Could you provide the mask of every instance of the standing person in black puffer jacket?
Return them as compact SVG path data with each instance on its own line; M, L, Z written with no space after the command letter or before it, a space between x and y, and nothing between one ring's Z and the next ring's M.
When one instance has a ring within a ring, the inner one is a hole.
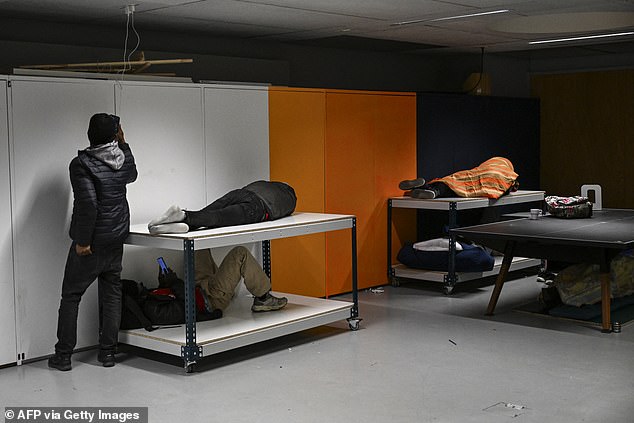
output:
M91 117L88 132L90 147L78 152L78 156L71 161L69 168L74 200L70 231L72 242L66 262L58 319L57 335L58 341L55 345L55 355L48 360L49 367L64 371L71 370L70 358L76 344L77 320L80 300L87 288L98 278L100 325L98 360L107 368L115 365L114 355L117 343L121 314L121 287L120 276L122 268L123 243L129 233L130 213L126 195L127 191L126 185L135 181L137 177L135 161L129 146L125 141L118 116L100 113Z
M178 205L173 205L162 215L148 223L149 234L183 233L202 228L214 228L262 222L281 218L292 214L296 206L297 199L294 189L284 182L259 180L251 183L240 189L234 189L199 211L182 210Z

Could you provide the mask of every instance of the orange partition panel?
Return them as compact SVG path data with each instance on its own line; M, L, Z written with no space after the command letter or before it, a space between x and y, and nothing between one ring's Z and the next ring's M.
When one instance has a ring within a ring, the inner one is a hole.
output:
M325 92L321 90L308 90L285 88L271 88L269 92L269 123L270 179L288 182L295 189L298 199L296 211L324 213L324 142ZM325 244L325 233L271 241L272 282L273 290L303 295L322 297L326 295L325 284L326 265Z
M375 181L375 207L372 217L373 236L377 255L375 262L380 268L375 270L376 278L374 285L381 284L387 281L387 201L389 197L403 196L403 191L398 188L398 182L407 179L412 179L416 177L416 97L413 93L409 95L383 95L378 98L377 111L380 118L377 120L375 153L377 158L374 169ZM416 213L412 210L392 209L392 256L389 264L395 263L398 251L405 241L416 241Z
M359 289L387 283L387 197L403 194L398 190L398 181L415 176L416 101L414 93L328 92L326 98L326 203L326 212L357 215L357 237L358 279ZM351 268L350 264L351 242L349 233L342 231L326 234L327 264L327 294L331 295L351 291ZM409 219L408 227L414 232L415 220Z
M327 96L326 119L326 204L326 211L330 213L355 214L357 219L357 238L358 278L359 286L366 285L371 276L372 243L370 225L374 199L374 109L376 99L371 95L329 92ZM349 231L340 231L326 234L327 262L327 295L351 291L351 239Z

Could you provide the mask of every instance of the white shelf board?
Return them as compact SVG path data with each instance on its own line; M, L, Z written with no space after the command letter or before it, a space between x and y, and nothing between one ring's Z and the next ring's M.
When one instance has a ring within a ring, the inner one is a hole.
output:
M202 350L203 357L311 328L347 319L351 314L352 302L314 298L290 294L274 293L274 295L287 297L289 302L285 308L271 312L255 313L251 311L252 297L240 291L234 299L222 318L204 322L196 322L196 343ZM123 330L119 332L119 342L172 355L181 356L181 347L185 346L185 324L175 327L171 326L150 332L143 329Z
M393 208L406 208L436 210L449 210L452 203L456 203L456 209L461 210L490 207L530 202L543 200L545 192L540 191L519 190L503 196L498 199L491 199L482 197L474 198L452 197L429 199L419 199L406 196L391 198Z
M185 240L194 240L194 249L200 249L213 248L297 236L329 231L352 228L354 215L347 215L312 213L296 213L277 220L251 224L209 229L197 230L179 234L171 234L151 235L148 230L147 225L142 224L132 225L126 244L159 248L182 250Z
M437 282L444 282L448 272L418 269L408 267L402 264L397 264L392 266L394 272L394 276L398 277ZM493 276L498 274L502 263L503 258L496 255L494 267L491 271L477 272L456 272L456 282L458 283L470 280ZM542 260L520 257L514 257L509 271L513 271L535 266L539 266Z

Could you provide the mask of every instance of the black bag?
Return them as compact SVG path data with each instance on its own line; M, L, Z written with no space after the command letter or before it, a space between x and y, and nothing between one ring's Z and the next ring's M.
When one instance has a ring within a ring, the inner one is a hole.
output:
M122 280L122 308L121 329L131 329L144 328L148 331L158 330L160 325L180 325L185 323L185 293L184 282L170 269L167 274L159 274L159 288L150 291L140 283L128 280ZM222 318L222 310L208 310L197 308L196 321L204 321Z
M122 308L120 328L124 330L129 329L144 328L149 331L155 330L154 329L151 322L144 313L141 307L142 299L145 295L146 289L142 284L131 280L123 279L121 280L122 290Z

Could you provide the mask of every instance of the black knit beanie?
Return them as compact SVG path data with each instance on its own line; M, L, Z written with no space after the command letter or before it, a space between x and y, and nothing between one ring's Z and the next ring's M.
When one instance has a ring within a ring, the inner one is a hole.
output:
M90 142L91 146L101 145L112 141L118 131L119 118L117 116L104 113L98 113L91 117L87 134Z

